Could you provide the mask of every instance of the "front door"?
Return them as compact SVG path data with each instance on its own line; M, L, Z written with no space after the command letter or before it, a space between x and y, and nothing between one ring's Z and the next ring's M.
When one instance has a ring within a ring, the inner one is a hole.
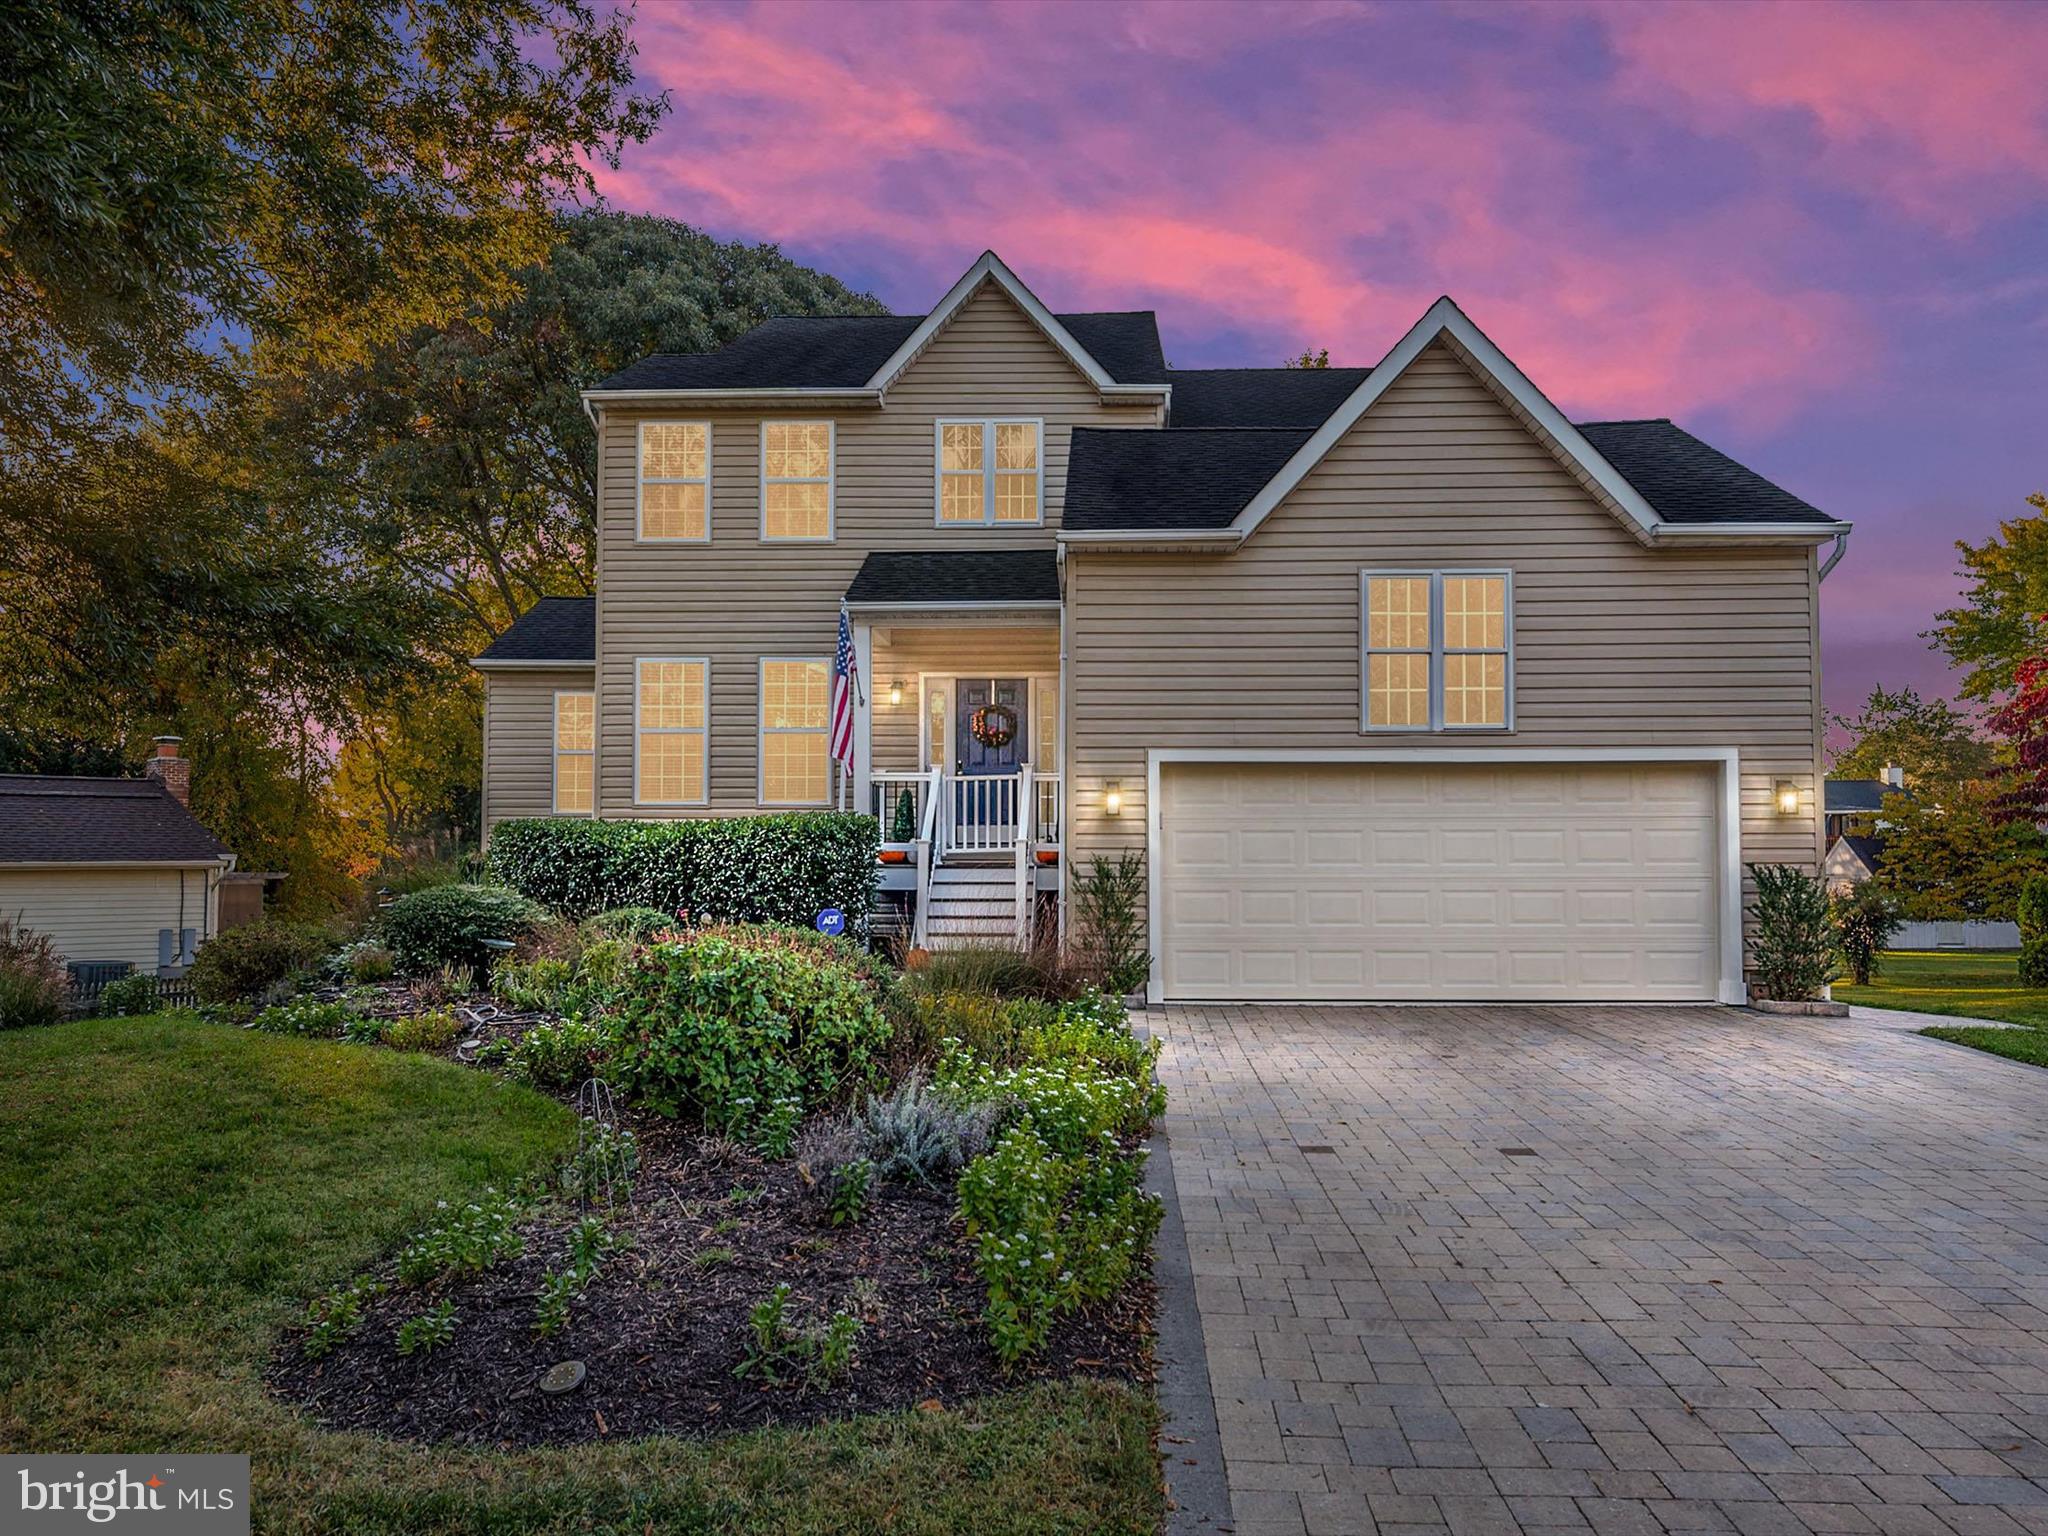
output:
M1028 758L1029 687L1026 679L958 679L955 684L954 771L960 775L1014 775Z
M955 679L953 821L955 846L978 847L1008 846L1017 821L1016 776L1028 757L1029 685L1026 679L961 679Z

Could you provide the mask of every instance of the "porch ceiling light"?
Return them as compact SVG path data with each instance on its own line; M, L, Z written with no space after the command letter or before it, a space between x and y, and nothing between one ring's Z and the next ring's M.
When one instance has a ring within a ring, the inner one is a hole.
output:
M1778 780L1774 788L1774 796L1777 812L1784 816L1792 816L1798 814L1800 807L1800 793L1796 784L1788 780Z
M1120 781L1107 781L1105 785L1104 806L1105 814L1114 817L1121 815L1121 788Z
M904 682L900 678L891 681L887 698L891 706L900 706L903 700L904 688Z

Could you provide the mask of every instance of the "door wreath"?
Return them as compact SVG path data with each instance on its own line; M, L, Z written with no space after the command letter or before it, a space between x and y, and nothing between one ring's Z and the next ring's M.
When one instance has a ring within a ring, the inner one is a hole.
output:
M976 708L969 718L970 735L982 746L992 750L1004 748L1015 739L1018 725L1018 715L1008 705L990 704Z

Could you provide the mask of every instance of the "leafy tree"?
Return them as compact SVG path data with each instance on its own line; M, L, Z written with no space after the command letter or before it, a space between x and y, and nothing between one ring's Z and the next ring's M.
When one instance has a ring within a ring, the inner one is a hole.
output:
M1852 735L1852 743L1835 757L1829 771L1837 777L1878 778L1886 764L1903 767L1908 788L1938 796L1943 788L1987 775L1994 766L1993 748L1976 735L1971 720L1943 699L1924 700L1910 687L1892 691L1875 686L1857 714L1834 716L1834 723Z
M1914 796L1897 797L1887 804L1884 856L1875 878L1898 901L1903 915L1911 920L2013 919L2021 889L2029 876L2048 869L2048 836L2028 820L2001 815L2001 791L1996 781L1977 781L1955 787L1938 802Z
M593 194L593 161L616 164L622 145L647 138L667 101L634 94L628 11L600 14L584 0L47 0L0 10L0 56L7 59L8 90L0 94L0 434L14 454L37 458L149 400L194 388L210 392L245 354L219 338L281 348L297 358L348 354L505 287L511 271L546 251L555 207Z
M1305 350L1297 356L1292 356L1284 361L1283 367L1290 369L1326 369L1331 366L1328 349L1324 348L1316 350Z
M1990 700L2008 692L2015 686L2020 662L2048 652L2048 495L2037 493L2027 498L2035 513L2002 523L1998 534L1981 545L1957 542L1962 572L1970 581L1962 606L1941 612L1929 638L1958 666L1968 669L1961 691L1966 699Z

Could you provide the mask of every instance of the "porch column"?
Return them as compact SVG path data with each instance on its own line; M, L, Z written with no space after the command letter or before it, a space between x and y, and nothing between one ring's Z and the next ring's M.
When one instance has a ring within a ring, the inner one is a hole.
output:
M855 701L853 757L853 811L865 814L869 810L871 789L872 699L876 683L872 668L871 626L866 621L856 620L852 626L853 643L861 686Z

